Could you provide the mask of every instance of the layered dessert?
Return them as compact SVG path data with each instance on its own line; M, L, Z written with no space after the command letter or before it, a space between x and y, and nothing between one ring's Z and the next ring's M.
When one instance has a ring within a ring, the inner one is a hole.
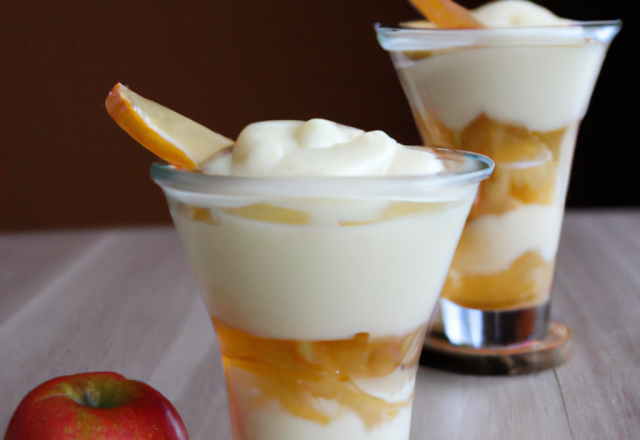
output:
M509 310L536 307L547 303L550 294L569 174L578 127L586 112L590 97L609 43L617 31L617 25L581 25L554 15L546 9L524 0L504 0L487 4L470 12L469 26L480 29L439 29L431 22L412 22L401 32L379 29L380 44L390 51L425 144L468 150L488 155L497 163L493 175L481 185L462 236L443 290L443 297L463 307L484 310Z
M176 166L153 165L152 176L165 192L176 227L188 254L200 290L218 337L226 379L234 440L408 440L415 378L426 325L434 308L480 181L491 172L492 162L482 156L402 146L381 131L367 132L320 119L305 121L270 121L247 125L235 142L220 136L118 85L106 100L109 113L131 136Z
M475 192L471 187L421 201L325 197L268 197L229 200L212 198L204 203L193 203L169 191L174 221L185 246L221 346L235 439L408 439L415 374L428 319L434 307ZM323 120L301 121L273 121L253 124L244 129L231 150L223 151L200 167L206 172L235 176L376 176L445 173L445 163L430 152L404 148L381 132L364 132Z

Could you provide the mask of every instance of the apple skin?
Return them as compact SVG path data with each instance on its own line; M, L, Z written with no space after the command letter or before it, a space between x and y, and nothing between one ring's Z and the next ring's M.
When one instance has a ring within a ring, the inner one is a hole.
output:
M111 372L96 372L57 377L41 384L25 396L13 415L6 432L5 440L170 440L189 440L186 428L174 406L159 392L145 383L127 379L122 375Z

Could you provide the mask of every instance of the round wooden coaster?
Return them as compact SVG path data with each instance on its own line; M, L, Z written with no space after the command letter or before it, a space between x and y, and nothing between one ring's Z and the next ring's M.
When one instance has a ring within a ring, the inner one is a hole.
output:
M570 341L573 335L571 328L555 321L550 321L548 333L544 340L538 340L511 346L495 348L476 348L468 346L456 346L451 344L443 333L434 330L426 337L420 359L420 364L429 367L456 373L475 375L490 375L494 376L528 374L544 370L562 364L570 357L571 351Z

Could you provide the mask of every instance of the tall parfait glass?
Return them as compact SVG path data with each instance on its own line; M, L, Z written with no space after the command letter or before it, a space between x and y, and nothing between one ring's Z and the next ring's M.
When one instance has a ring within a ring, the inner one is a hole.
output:
M609 45L621 26L619 21L536 27L465 29L415 28L415 23L402 28L376 27L379 42L390 54L411 107L417 126L426 145L460 149L485 154L495 161L495 173L481 185L464 230L443 289L440 305L445 336L452 345L479 348L497 348L543 340L549 332L549 303L565 200L576 137Z
M331 440L408 439L417 364L427 326L480 182L490 174L493 163L481 155L432 150L445 163L445 170L433 175L369 177L243 177L215 176L182 171L170 166L153 165L152 178L162 187L218 337L225 374L234 440Z

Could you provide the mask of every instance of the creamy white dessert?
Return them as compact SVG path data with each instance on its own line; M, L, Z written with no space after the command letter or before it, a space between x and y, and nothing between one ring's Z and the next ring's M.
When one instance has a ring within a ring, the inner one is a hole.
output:
M557 16L547 9L529 1L525 0L501 0L487 3L478 7L470 13L485 26L491 28L514 27L527 27L554 26L565 25L574 23L573 20L562 18Z
M226 212L224 207L208 207L218 225L196 220L186 215L176 215L175 222L188 252L206 304L212 315L237 328L262 337L280 339L325 340L348 338L357 333L366 332L373 336L402 335L426 323L440 292L471 202L465 200L452 207L434 208L434 212L419 212L423 207L428 210L430 203L415 207L416 213L383 221L381 208L377 220L368 215L372 207L364 206L362 218L352 211L346 217L334 217L331 205L324 212L317 206L317 219L311 212L297 211L311 216L307 224L284 224L247 218Z
M523 308L542 304L548 300L563 214L566 189L578 127L585 114L610 39L586 38L583 29L539 6L524 0L504 0L489 3L471 12L488 29L468 30L434 30L439 36L389 35L380 40L384 48L390 50L424 140L429 145L458 148L488 155L497 163L493 176L482 184L452 264L452 268L443 291L443 296L463 306L490 310Z
M192 264L211 315L239 329L265 338L315 340L329 340L349 337L362 331L375 336L406 334L426 322L435 303L465 218L473 188L468 188L447 201L331 200L317 200L221 201L215 206L202 207L211 221L199 221L180 214L174 219L192 259ZM432 153L402 146L382 132L366 132L320 119L308 121L270 121L252 124L241 132L232 150L215 157L202 167L204 171L227 175L256 176L306 175L311 176L362 176L434 174L444 170L444 164ZM243 276L247 268L251 268L251 276Z
M363 176L433 174L444 170L443 164L433 154L401 145L381 131L368 132L322 119L313 119L309 121L268 121L250 124L240 134L234 146L223 151L203 164L201 168L204 173L222 175L250 176Z
M606 45L588 44L576 45L575 41L567 40L567 46L549 47L534 46L530 47L483 47L454 50L447 53L434 54L401 70L402 79L411 83L413 90L430 106L435 117L452 131L461 131L483 113L493 120L526 127L532 131L548 132L563 128L580 120L586 112L590 96L606 52ZM497 82L497 75L503 79ZM428 77L428 81L419 80Z
M233 147L219 153L200 168L221 185L228 181L255 186L273 184L273 177L280 178L278 194L202 194L164 187L171 210L220 341L235 440L343 439L354 440L408 439L417 364L426 327L438 297L477 188L477 181L416 191L414 186L441 175L444 182L458 173L456 159L402 146L381 132L365 132L321 119L306 121L274 121L252 124L243 130ZM397 189L385 195L365 191L360 197L352 187L387 182ZM339 179L341 191L319 195L313 191L332 179ZM298 192L301 185L311 189L302 196Z

